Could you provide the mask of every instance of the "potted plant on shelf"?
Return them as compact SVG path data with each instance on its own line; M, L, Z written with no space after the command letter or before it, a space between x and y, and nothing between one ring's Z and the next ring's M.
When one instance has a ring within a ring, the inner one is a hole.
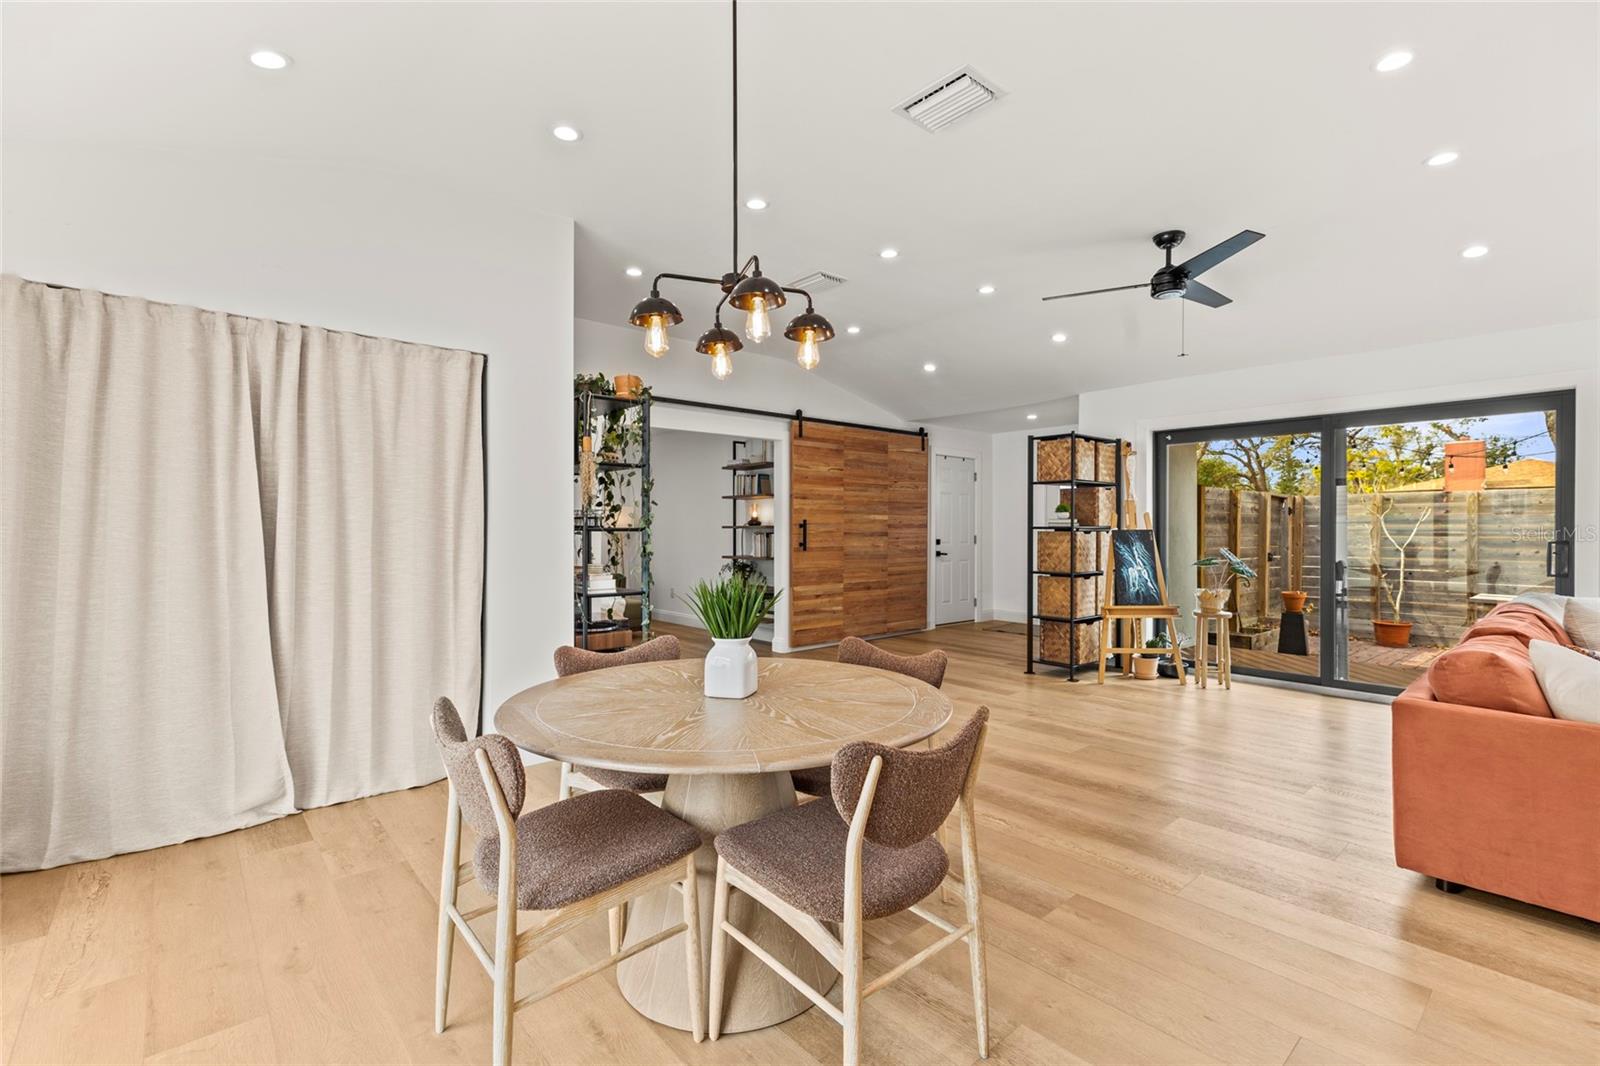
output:
M1063 500L1056 505L1050 524L1058 526L1069 527L1076 525L1076 521L1070 504Z
M753 635L782 592L771 590L762 576L736 572L713 583L702 580L694 586L685 602L713 638L713 648L705 658L704 689L706 697L741 699L755 693L757 686L757 657L750 643Z
M1257 576L1256 571L1226 547L1218 549L1216 556L1208 556L1196 561L1195 566L1202 571L1202 585L1197 591L1197 598L1202 611L1213 612L1222 610L1226 607L1231 591L1228 582L1236 578L1247 587Z

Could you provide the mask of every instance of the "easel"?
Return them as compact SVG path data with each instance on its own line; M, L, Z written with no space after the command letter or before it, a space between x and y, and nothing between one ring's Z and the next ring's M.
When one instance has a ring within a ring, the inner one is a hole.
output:
M1154 549L1155 572L1161 603L1117 605L1114 600L1116 580L1115 537L1108 532L1105 559L1105 588L1101 622L1101 644L1098 667L1098 683L1103 685L1106 677L1106 658L1118 654L1127 656L1122 671L1123 676L1132 675L1132 655L1148 653L1149 649L1141 644L1129 647L1113 646L1114 622L1125 621L1131 623L1124 631L1132 634L1130 639L1143 642L1146 620L1167 622L1180 687L1187 685L1181 653L1176 640L1176 624L1180 608L1169 601L1157 545ZM1146 512L1143 525L1131 525L1126 528L1151 529L1150 515Z

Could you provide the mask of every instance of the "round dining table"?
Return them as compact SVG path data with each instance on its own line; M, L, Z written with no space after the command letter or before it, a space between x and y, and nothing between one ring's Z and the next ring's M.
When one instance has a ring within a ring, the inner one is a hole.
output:
M667 776L663 807L701 831L704 843L697 855L703 953L709 957L716 859L712 841L717 833L797 803L789 771L828 765L841 745L860 740L902 748L933 735L951 719L951 701L926 682L879 669L824 661L762 658L756 692L745 699L708 698L703 693L703 660L696 658L606 668L538 684L506 700L495 714L495 728L526 751L572 764ZM618 964L617 977L624 998L647 1018L684 1030L692 1029L683 955L686 937L673 937ZM728 1033L775 1025L811 1007L810 1001L759 960L746 955L730 937L722 1029ZM838 976L798 932L737 892L730 901L728 920L812 986L827 991ZM629 904L625 944L636 943L682 920L676 887L658 890Z

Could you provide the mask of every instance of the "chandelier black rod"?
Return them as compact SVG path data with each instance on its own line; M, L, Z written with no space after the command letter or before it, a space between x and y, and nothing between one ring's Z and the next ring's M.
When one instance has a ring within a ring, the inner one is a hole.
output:
M737 0L731 0L732 56L732 260L736 273L744 273L738 269L739 257L739 243L738 239L739 205L738 165L739 161L738 84Z

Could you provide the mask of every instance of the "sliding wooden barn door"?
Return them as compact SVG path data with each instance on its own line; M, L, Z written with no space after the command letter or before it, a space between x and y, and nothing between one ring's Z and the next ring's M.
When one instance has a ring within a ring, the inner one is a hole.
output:
M797 646L834 642L847 635L868 636L924 628L926 621L928 455L919 437L799 421L791 428L791 516L793 521L790 590L791 641Z

